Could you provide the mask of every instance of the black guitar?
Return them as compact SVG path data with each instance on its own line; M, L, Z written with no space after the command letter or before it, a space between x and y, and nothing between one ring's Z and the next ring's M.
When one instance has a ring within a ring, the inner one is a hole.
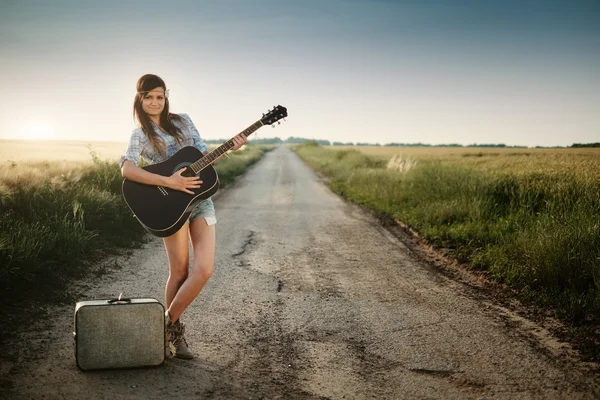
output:
M122 192L125 200L137 219L147 231L158 237L170 236L181 228L187 220L191 212L198 203L216 193L219 187L218 175L212 165L215 161L234 146L233 140L229 140L204 156L196 147L188 146L181 149L166 161L143 167L147 171L169 177L182 168L187 168L181 175L188 177L199 176L203 182L200 188L192 188L193 194L160 186L148 185L125 179L122 185ZM266 114L259 120L240 133L244 136L248 136L264 125L270 125L287 116L287 109L280 105L275 107Z

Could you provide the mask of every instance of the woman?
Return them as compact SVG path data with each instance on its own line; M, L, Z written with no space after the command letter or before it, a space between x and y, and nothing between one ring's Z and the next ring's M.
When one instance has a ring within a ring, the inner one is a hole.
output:
M137 166L140 156L150 163L162 162L170 157L183 147L193 145L204 153L208 151L193 123L186 114L170 114L169 109L168 93L164 81L156 75L146 74L137 81L137 93L134 100L134 114L140 126L133 131L126 154L121 157L121 173L126 179L152 185L163 186L193 194L190 189L198 188L203 184L199 177L185 177L181 175L184 168L168 177L149 172ZM188 346L184 334L185 330L180 316L198 295L213 272L215 248L215 229L216 219L214 207L211 198L200 202L190 215L189 220L177 233L163 239L169 263L169 275L165 289L165 303L166 307L165 320L167 343L173 356L189 359L194 357ZM246 143L246 138L238 134L233 139L235 145L232 150L237 150ZM193 265L189 274L189 259L188 236L191 241L194 255Z

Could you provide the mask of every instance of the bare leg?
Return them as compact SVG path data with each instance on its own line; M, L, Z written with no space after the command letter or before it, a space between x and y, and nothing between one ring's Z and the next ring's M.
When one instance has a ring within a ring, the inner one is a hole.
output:
M172 301L168 306L168 311L172 321L176 321L184 311L199 294L212 274L214 265L215 247L215 229L214 225L208 226L204 218L199 218L191 222L189 229L189 233L191 238L194 256L192 271L180 287Z
M189 250L188 233L189 231L188 224L185 224L179 231L172 235L163 239L169 262L169 276L165 286L165 300L166 308L168 309L180 288L188 277L189 267ZM176 319L171 320L176 322Z

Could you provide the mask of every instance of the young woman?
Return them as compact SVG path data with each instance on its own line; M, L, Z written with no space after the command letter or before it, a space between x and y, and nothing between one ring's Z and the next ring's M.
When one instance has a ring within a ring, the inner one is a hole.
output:
M193 145L204 153L208 151L192 121L186 114L173 114L169 112L168 91L163 80L155 75L147 74L138 79L133 111L140 126L133 130L126 153L121 158L121 170L124 178L146 184L163 186L193 194L190 189L200 187L203 183L199 177L185 177L181 175L183 169L168 177L149 172L137 166L141 157L151 164L165 161L183 147ZM182 314L200 292L211 275L213 270L215 249L215 232L216 216L211 198L200 202L190 215L189 220L177 233L163 239L169 263L169 275L165 289L165 302L166 306L165 321L167 342L172 355L181 358L193 358L193 354L188 347L184 334L184 324L180 322ZM246 143L246 138L238 134L233 139L235 145L232 150L237 150ZM193 252L193 264L189 273L189 240L191 240Z

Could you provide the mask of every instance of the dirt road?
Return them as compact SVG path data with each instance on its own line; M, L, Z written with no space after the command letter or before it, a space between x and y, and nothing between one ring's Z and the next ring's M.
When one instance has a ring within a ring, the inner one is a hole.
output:
M563 356L568 350L547 336L544 330L498 306L474 296L466 285L448 278L420 260L368 214L336 197L291 151L281 147L269 153L232 188L221 192L215 202L218 215L216 268L212 279L183 317L189 328L189 341L197 357L190 361L171 359L159 368L81 373L75 366L72 339L72 306L50 308L55 320L37 325L15 345L23 347L18 360L2 364L3 395L17 399L45 398L142 399L208 398L231 399L366 399L585 399L598 397L598 381L583 366ZM145 248L117 260L122 267L99 279L91 277L72 289L92 298L108 298L123 292L129 296L163 298L163 285L167 276L166 257L161 240L153 239Z

